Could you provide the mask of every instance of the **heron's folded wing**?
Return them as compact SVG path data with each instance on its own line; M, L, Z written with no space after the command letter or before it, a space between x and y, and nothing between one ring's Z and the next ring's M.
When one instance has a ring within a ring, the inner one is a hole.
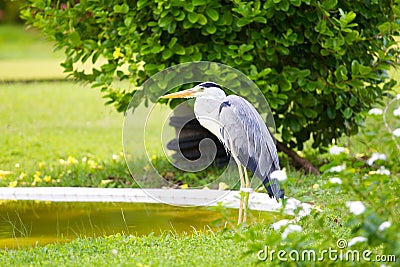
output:
M279 170L279 162L274 141L268 129L260 115L252 105L246 100L238 96L232 95L225 98L219 109L219 119L222 126L221 133L223 143L227 146L230 151L236 155L240 162L254 173L258 177L262 180L267 189L270 196L274 196L277 200L281 197L282 193L280 189L279 182L275 179L270 179L269 174L276 170Z

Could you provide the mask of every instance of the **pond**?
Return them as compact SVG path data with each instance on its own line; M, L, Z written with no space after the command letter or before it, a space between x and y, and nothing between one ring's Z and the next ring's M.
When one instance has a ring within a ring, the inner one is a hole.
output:
M57 242L67 242L77 238L102 236L120 233L136 235L146 235L152 233L159 234L170 231L176 233L213 230L221 229L225 224L226 220L231 220L234 224L237 219L237 209L226 209L220 210L210 207L180 207L163 204L104 202L58 202L17 200L19 201L0 201L0 248L14 249ZM279 213L259 211L250 211L249 222L263 222L268 223L281 219Z

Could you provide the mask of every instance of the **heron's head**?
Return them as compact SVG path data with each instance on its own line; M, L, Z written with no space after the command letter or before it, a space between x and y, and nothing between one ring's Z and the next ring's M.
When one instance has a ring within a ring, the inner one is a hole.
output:
M213 82L203 82L190 89L162 96L161 98L193 98L202 97L214 99L222 99L226 97L225 93L219 85Z

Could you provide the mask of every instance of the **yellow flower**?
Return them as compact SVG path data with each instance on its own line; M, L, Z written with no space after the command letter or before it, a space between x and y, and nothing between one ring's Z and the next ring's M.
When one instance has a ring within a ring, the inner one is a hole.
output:
M180 187L181 189L185 189L189 188L188 184L182 184Z
M98 165L95 161L90 159L90 160L87 161L88 164L90 168L95 169L96 169Z
M44 167L45 163L44 165L44 162L40 162L39 161L38 166L40 169Z
M313 208L318 212L322 212L323 211L320 206L314 206Z
M78 160L72 156L68 156L67 162L69 163L67 164L77 164L78 162Z
M355 156L357 158L361 158L365 156L365 154L361 153L356 153Z
M157 155L155 154L154 153L151 157L151 159L152 161L157 159Z
M229 187L226 183L222 182L220 182L218 186L218 190L225 190L229 189Z
M32 187L33 186L37 185L35 184L38 183L42 182L42 178L40 177L41 173L40 171L36 171L33 177L34 178L32 183Z
M18 181L14 180L16 181L12 181L9 183L9 187L16 187L18 183Z
M34 182L35 184L38 183L42 182L42 178L38 177L39 176L34 176Z
M319 187L319 184L315 184L311 187L314 189L319 189L320 185Z
M18 180L21 180L27 177L27 174L23 172L22 172L18 178Z
M115 59L122 58L124 56L122 52L121 53L121 49L116 47L113 53L113 58Z
M93 160L88 160L87 163L89 166L89 168L94 169L101 169L99 170L103 169L103 166L102 166Z
M13 172L9 171L0 170L0 179L5 177L5 176L10 174Z
M112 182L114 180L107 179L105 180L101 180L101 184L100 182L101 185L105 185Z
M45 177L44 175L43 181L47 182L47 183L51 181L51 176L47 175Z

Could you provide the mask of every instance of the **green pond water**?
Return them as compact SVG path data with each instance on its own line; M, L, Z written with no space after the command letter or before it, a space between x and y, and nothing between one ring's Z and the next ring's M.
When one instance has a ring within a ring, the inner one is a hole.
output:
M158 234L170 231L178 234L185 232L216 230L220 229L224 226L227 219L235 222L237 218L237 211L232 209L218 210L214 208L196 207L179 207L162 204L124 203L84 202L49 202L27 201L1 201L0 206L0 249L14 249L57 242L67 242L77 238L101 236L119 233L138 235L146 235L152 233ZM249 222L263 222L268 223L279 219L280 214L255 211L250 211Z

